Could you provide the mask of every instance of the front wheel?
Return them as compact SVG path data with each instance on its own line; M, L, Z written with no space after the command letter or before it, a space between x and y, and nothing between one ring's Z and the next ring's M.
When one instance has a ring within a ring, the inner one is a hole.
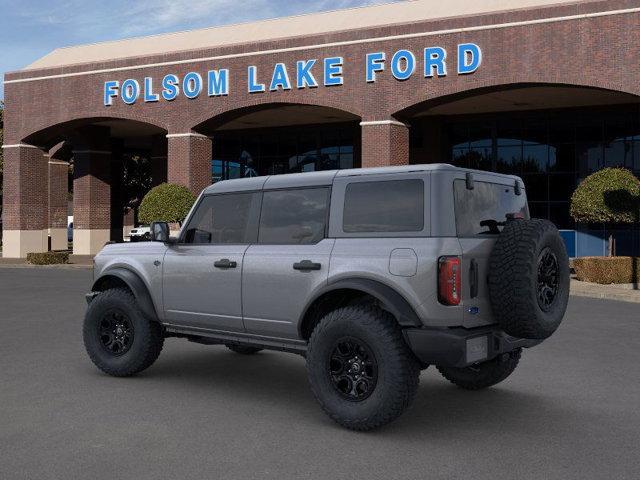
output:
M459 387L469 390L477 390L486 388L497 384L503 381L514 371L518 364L521 356L521 348L514 351L500 355L492 360L463 368L447 367L437 367L438 371L443 375L443 377Z
M392 421L402 414L412 401L417 390L419 379L420 365L404 341L400 330L392 315L382 310L368 305L353 305L330 312L321 320L312 333L307 354L307 365L312 392L324 411L335 421L346 428L362 431L374 429Z
M164 340L161 327L158 323L148 320L139 309L135 298L130 291L120 288L114 288L102 292L95 297L88 307L85 317L83 328L83 337L86 350L93 363L102 371L113 376L129 376L140 372L152 365L158 357L162 349Z

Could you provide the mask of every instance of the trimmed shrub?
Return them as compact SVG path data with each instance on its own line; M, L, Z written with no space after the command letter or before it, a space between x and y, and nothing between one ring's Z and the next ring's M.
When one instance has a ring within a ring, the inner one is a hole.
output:
M67 264L69 259L69 253L60 251L48 251L50 252L36 253L27 253L27 262L34 265L44 265L63 264Z
M164 221L170 223L182 223L196 199L195 195L185 187L180 185L164 183L155 187L148 192L143 199L140 205L138 216L139 221L146 224L149 224L154 221Z
M582 181L571 197L571 215L575 221L587 223L635 223L638 219L640 204L640 181L630 171L623 168L606 168L592 174Z
M582 257L574 259L573 266L578 280L602 284L610 284L633 283L640 282L640 257Z

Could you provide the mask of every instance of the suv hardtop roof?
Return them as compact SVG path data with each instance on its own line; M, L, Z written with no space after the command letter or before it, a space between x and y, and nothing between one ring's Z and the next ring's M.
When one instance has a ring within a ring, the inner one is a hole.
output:
M461 168L448 164L421 164L412 165L366 168L359 168L325 171L285 174L225 180L217 182L204 190L204 194L244 191L252 191L264 189L294 188L299 187L327 186L333 183L334 178L339 177L362 176L368 175L436 171L448 171L469 172L484 176L491 176L514 181L520 177L485 171Z

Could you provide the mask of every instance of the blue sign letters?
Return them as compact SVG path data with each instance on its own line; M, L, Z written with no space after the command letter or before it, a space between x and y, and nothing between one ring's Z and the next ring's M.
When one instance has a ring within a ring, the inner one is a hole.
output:
M132 78L104 81L103 102L105 106L111 106L118 97L124 104L132 105L141 100L145 103L163 101L173 101L182 95L187 99L196 99L204 95L211 97L229 96L232 73L229 69L214 69L204 72L191 71L181 77L170 72L161 78L147 76L139 80ZM247 67L244 83L246 90L249 94L259 94L268 92L285 92L293 89L318 88L320 76L324 87L342 86L345 81L345 72L350 73L352 79L358 69L352 67L350 59L345 65L345 58L341 56L333 56L320 59L315 58L298 60L291 63L278 62L266 69L253 65ZM408 81L416 77L428 78L447 77L447 50L440 46L429 46L420 51L402 49L392 52L379 51L365 54L364 60L365 84L375 83L382 77L397 81ZM476 72L482 64L482 50L476 43L462 43L457 45L455 62L457 75L467 75ZM387 60L390 56L390 60L387 73ZM421 73L415 74L418 69Z

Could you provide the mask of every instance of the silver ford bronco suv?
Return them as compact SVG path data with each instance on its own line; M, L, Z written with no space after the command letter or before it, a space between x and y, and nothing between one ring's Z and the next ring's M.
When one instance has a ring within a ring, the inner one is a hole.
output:
M394 420L409 406L417 390L420 370L432 364L448 381L470 391L489 387L506 379L516 369L523 348L534 347L558 328L566 309L569 292L569 264L565 246L555 226L546 220L530 219L524 184L518 177L463 169L441 164L302 173L221 181L203 190L175 239L164 222L152 223L150 243L107 244L95 258L94 278L83 328L84 344L94 365L111 376L128 376L143 371L158 358L165 338L177 337L208 345L224 344L233 352L249 356L265 349L298 353L306 358L311 390L325 412L338 423L353 430L370 430Z

